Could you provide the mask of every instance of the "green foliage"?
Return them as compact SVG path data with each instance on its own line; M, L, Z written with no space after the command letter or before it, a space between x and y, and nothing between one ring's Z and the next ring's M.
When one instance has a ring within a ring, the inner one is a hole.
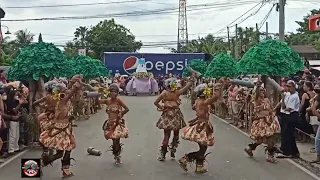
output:
M62 51L50 43L46 43L42 42L43 43L37 43L29 45L22 49L19 55L15 60L13 65L10 69L8 73L8 80L38 80L42 77L52 78L55 77L71 77L74 73L71 65L66 58L66 56L61 52Z
M313 9L307 15L303 17L302 21L295 21L298 25L297 32L299 33L291 33L285 37L286 43L287 41L289 45L309 45L316 46L314 47L318 50L320 50L320 32L315 32L309 31L309 17L318 14L320 14L320 9Z
M294 74L299 71L303 70L306 67L304 67L302 58L285 43L278 40L267 40L262 42L248 50L246 54L242 58L236 65L236 68L240 74L255 74L271 76L279 76L283 77Z
M122 25L116 23L114 19L109 20L105 20L100 22L96 25L89 28L81 26L75 30L75 34L74 32L75 37L73 41L73 46L69 43L67 48L69 53L74 51L74 49L80 49L86 47L91 56L97 59L101 59L104 52L135 52L140 49L142 45L142 41L136 41L135 36L131 33L129 29L128 29Z
M204 75L205 77L214 78L220 78L227 77L232 78L237 76L237 72L235 68L236 62L236 61L231 55L224 53L219 53L221 54L217 55L209 65Z
M75 73L76 74L83 74L85 78L85 79L89 79L96 78L102 76L109 76L109 72L108 70L101 61L94 59L91 58L87 56L78 56L74 58L71 61L72 66Z
M228 47L226 42L223 41L223 38L219 37L214 37L214 36L210 34L206 36L201 38L199 37L198 39L189 41L186 46L184 46L180 47L180 52L183 53L205 53L215 55L220 53L226 51ZM179 52L175 49L171 49L172 52L176 53Z
M191 60L188 64L188 67L190 67L196 71L197 71L203 74L205 73L207 67L207 63L204 60L200 59L195 59ZM183 77L187 77L191 76L191 72L187 69L189 68L185 68L183 71L182 75Z

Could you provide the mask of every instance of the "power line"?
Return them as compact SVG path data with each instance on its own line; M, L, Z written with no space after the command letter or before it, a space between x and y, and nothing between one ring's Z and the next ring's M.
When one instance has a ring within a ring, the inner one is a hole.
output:
M234 23L241 18L247 14L255 8L258 7L258 6L263 4L263 1L260 2L244 13L237 18L233 21L230 23L225 27L216 32L215 34L219 34L225 29L229 26Z
M1 8L12 9L22 9L39 8L48 8L65 7L70 7L87 6L105 5L116 4L132 3L137 2L149 2L158 4L162 4L171 5L168 3L158 2L154 2L154 0L126 0L122 1L118 1L102 3L100 2L89 3L71 4L65 4L47 5L40 5L22 6L11 6L3 7ZM225 3L234 3L229 1ZM238 0L233 0L236 1L240 1Z
M178 36L175 34L148 34L144 35L133 35L136 37L169 37ZM71 35L67 35L51 34L41 34L44 36L62 37L67 37L74 38L76 37ZM193 36L197 35L212 34L210 33L206 33L202 32L204 33L187 33L190 35L195 35ZM61 39L60 37L59 39Z
M11 9L22 9L39 8L48 8L63 7L67 7L84 6L89 6L102 5L119 4L127 3L142 2L153 1L151 0L127 0L123 1L111 2L102 3L98 2L94 3L90 3L72 4L67 4L49 5L43 5L25 6L10 6L4 7L2 8Z
M256 15L262 8L263 7L267 4L266 3L262 3L260 7L254 12L250 14L250 15L243 19L239 22L236 24L238 25L242 23L251 17ZM232 27L236 26L234 25L230 26L229 27L229 28Z
M259 24L259 28L258 29L260 30L267 20L272 12L275 6L275 4L273 4L273 5L270 9L267 14L264 18Z
M31 21L60 20L81 20L85 19L106 18L122 17L137 16L142 16L160 14L167 14L174 13L178 12L179 8L165 8L163 9L158 9L146 11L135 11L124 13L118 13L104 14L88 16L80 16L60 17L52 17L38 18L18 19L4 19L1 21L12 22ZM224 3L226 4L218 3L210 3L212 4L207 4L189 5L187 10L190 11L194 11L201 10L218 8L225 7L230 7L230 4L231 3ZM256 1L249 1L245 1L243 2L239 1L232 4L231 5L245 5L243 4L248 3L257 2Z

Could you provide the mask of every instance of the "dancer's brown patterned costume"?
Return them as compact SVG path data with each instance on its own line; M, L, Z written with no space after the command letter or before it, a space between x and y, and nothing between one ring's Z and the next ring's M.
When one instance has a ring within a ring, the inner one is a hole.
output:
M214 146L213 126L209 120L210 110L210 105L222 96L221 85L216 85L215 90L213 96L206 94L206 90L203 89L196 93L199 98L196 101L193 108L196 112L196 118L188 122L190 124L185 128L182 133L182 137L183 139L198 143L199 147L199 151L189 153L184 156L178 161L181 167L184 171L188 171L187 164L196 161L196 168L195 173L204 173L208 170L204 167L204 163L206 155L205 154L208 146Z
M263 87L258 86L256 89L255 96L253 96L254 106L254 113L255 117L253 117L252 121L251 132L250 137L256 142L249 144L245 151L251 158L253 156L253 152L256 148L258 146L263 143L267 144L266 151L267 158L266 159L268 162L275 163L274 155L277 150L275 147L275 139L274 134L280 129L280 125L276 119L276 116L272 109L271 102L264 96L265 90Z
M192 77L186 86L178 90L177 82L173 79L170 79L164 82L167 89L162 92L153 104L159 109L157 110L162 111L161 116L156 125L159 129L163 129L164 133L164 137L160 151L158 159L160 161L164 161L166 158L166 154L168 150L169 143L169 139L172 131L174 132L174 136L169 148L171 152L171 157L175 159L175 153L179 143L179 130L186 126L183 115L179 107L181 103L180 96L187 92L187 91L192 85L194 81L194 77ZM161 102L164 104L160 105L160 103Z
M107 105L107 107L106 111L108 115L108 118L103 125L103 127L104 135L107 140L112 139L113 143L110 148L114 156L115 162L116 165L121 164L121 158L122 144L120 143L120 139L123 138L128 138L128 129L125 124L125 119L124 121L123 117L129 110L127 106L123 103L123 101L118 98L117 97L119 92L119 88L116 84L112 84L111 86L110 84L110 98L108 99L104 99L100 100L100 103L103 104Z
M59 99L55 107L53 124L47 129L41 133L40 138L40 143L44 146L56 150L56 154L52 155L45 156L41 159L44 166L50 164L54 161L61 158L63 177L67 177L75 175L70 171L71 152L76 146L75 141L75 137L73 133L72 124L70 121L71 113L71 102L70 100L72 97L79 89L82 85L81 79L74 78L72 79L77 83L73 83L71 90L67 90L67 88L62 84L56 87L56 90L59 94Z

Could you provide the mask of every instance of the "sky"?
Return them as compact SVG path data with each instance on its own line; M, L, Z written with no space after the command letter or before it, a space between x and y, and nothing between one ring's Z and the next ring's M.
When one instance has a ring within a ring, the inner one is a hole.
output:
M44 42L51 42L59 46L63 45L67 42L72 40L75 29L80 26L87 26L96 25L99 21L110 18L116 13L126 13L136 11L147 11L159 9L177 8L179 4L179 0L147 0L136 2L140 0L114 0L112 1L106 0L5 0L0 0L0 5L6 12L5 18L2 19L2 25L7 26L12 33L22 29L27 29L34 34L36 40L39 33L42 33ZM189 40L204 36L210 33L216 36L223 37L227 36L227 25L232 22L247 11L258 4L261 0L187 0L187 7L188 27ZM137 40L140 40L148 46L141 48L140 52L166 53L170 47L176 47L172 42L177 40L178 24L178 12L174 10L170 12L161 14L155 14L140 16L136 16L114 17L116 23L124 25L135 35ZM304 0L304 2L297 0L287 0L285 12L286 19L285 32L295 32L298 26L295 22L300 20L314 8L320 8L320 0ZM258 10L260 6L258 6L230 26L239 23L238 27L254 27L257 22L260 25L262 21L267 15L275 1L270 0L255 14L254 12ZM29 21L19 22L6 20L37 18L76 16L93 16L95 15L108 15L104 18L56 21ZM269 27L269 32L278 32L279 14L274 8L267 20ZM52 5L89 3L110 3L90 6L77 6L42 8L13 8L11 7ZM149 44L166 44L166 42L171 42L169 45L154 46ZM230 33L234 35L235 27L230 28ZM265 31L265 25L262 23L261 31ZM243 19L252 14L252 16L244 21ZM14 39L14 34L9 36ZM4 33L6 28L2 27Z

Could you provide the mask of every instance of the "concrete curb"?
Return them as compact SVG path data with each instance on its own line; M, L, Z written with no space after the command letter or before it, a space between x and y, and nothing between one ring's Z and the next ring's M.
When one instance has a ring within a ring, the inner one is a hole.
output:
M14 160L18 158L30 150L28 149L23 150L22 152L20 152L17 154L7 159L4 163L0 164L0 168L2 168L7 165Z

